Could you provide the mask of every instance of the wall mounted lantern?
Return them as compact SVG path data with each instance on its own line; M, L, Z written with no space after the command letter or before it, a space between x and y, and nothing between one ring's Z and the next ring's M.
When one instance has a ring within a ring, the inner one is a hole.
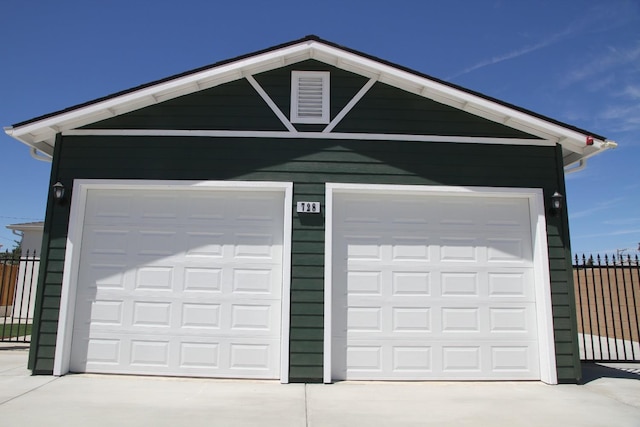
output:
M61 204L64 199L65 192L65 188L63 184L62 183L58 181L53 186L53 196L55 201Z
M563 202L564 196L558 192L556 191L551 197L551 212L555 217L559 214L562 209Z

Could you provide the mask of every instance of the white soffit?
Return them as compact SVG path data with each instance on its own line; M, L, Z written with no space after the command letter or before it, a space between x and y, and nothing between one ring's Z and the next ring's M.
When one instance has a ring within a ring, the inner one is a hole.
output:
M242 78L247 75L253 75L310 59L314 59L351 72L375 79L384 83L528 133L553 143L560 143L564 148L565 166L610 147L602 140L594 139L593 146L586 146L586 135L574 130L456 88L313 39L307 39L295 44L267 51L206 69L63 112L15 127L5 128L7 134L51 156L56 133L74 129L102 120Z

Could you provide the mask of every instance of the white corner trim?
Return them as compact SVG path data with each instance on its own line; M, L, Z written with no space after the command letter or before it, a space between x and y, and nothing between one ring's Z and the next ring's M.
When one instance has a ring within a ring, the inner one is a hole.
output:
M127 189L226 191L281 191L284 195L283 241L281 313L280 382L288 384L290 312L291 266L291 247L293 182L245 181L204 181L120 180L84 179L74 181L65 256L59 317L54 360L53 375L60 376L69 372L78 277L82 238L88 191L92 189L102 190Z
M71 352L71 344L73 332L73 323L74 319L78 276L78 268L80 261L80 251L85 212L87 193L81 186L79 181L74 181L71 202L71 208L67 236L60 303L58 324L54 360L53 375L60 376L69 372Z
M282 257L282 282L283 280L281 299L281 326L280 371L280 382L284 384L289 383L289 367L290 315L291 300L290 296L291 290L291 273L292 251L292 227L293 183L287 181L282 188L284 188L283 242Z
M333 297L332 273L333 267L333 257L332 253L333 241L332 237L333 223L333 184L325 183L325 247L324 270L324 325L323 348L323 383L332 383L332 315L333 309L332 305Z
M349 102L329 124L325 128L322 132L327 133L332 131L363 97L375 83L378 79L372 78L367 82Z
M530 203L531 233L533 240L534 275L537 315L537 323L541 381L550 384L558 384L556 362L552 308L550 274L545 208L542 189L537 189L536 193L530 196Z
M332 269L333 197L335 193L374 194L403 194L449 196L524 198L528 200L530 213L535 293L541 381L550 384L558 384L557 376L553 327L550 277L543 190L538 188L467 187L451 186L395 185L359 184L325 183L326 210L324 287L325 285L323 380L326 384L332 382L331 374L332 352Z
M210 137L233 138L271 138L357 140L397 141L434 142L469 143L509 145L546 146L555 146L554 142L546 140L532 139L501 138L457 136L423 135L391 134L317 132L253 131L205 130L173 130L151 129L80 129L64 131L62 136L161 136L184 137Z
M259 84L252 75L246 75L245 77L247 80L258 93L267 104L270 108L283 124L290 132L297 132L296 128L295 128L274 102Z

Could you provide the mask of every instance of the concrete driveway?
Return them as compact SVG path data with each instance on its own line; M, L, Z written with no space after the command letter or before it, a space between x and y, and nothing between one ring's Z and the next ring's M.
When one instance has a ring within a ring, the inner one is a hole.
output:
M424 382L416 383L344 382L331 385L313 384L281 384L269 381L223 380L78 374L61 377L31 376L26 367L27 349L5 345L0 350L0 424L8 426L158 426L293 426L297 427L334 426L540 426L544 425L581 426L640 426L640 364L599 366L590 364L585 370L586 384L549 386L538 382Z

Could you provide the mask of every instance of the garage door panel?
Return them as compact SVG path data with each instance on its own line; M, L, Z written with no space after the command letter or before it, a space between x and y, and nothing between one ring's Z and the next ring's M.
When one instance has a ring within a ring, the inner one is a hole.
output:
M392 344L384 346L373 340L368 341L364 340L348 347L344 367L334 369L332 374L338 378L348 378L354 380L365 380L373 378L381 380L426 380L435 378L450 380L463 379L494 380L521 379L523 375L527 376L536 375L530 368L532 358L536 358L537 354L532 351L530 342L513 342L503 345L490 345L486 344L472 345L462 341L457 342L426 344L419 345L412 341L395 340Z
M180 329L190 329L196 331L200 334L205 333L213 333L210 331L220 329L221 325L222 305L218 303L205 303L198 301L193 302L186 302L182 304L182 308L180 324Z
M334 247L332 335L334 344L332 375L338 379L539 379L536 309L533 281L533 260L529 208L527 199L382 195L377 197L335 194L334 199Z
M231 335L216 338L178 335L168 335L160 337L156 334L140 334L130 335L124 334L116 340L111 333L94 332L91 338L76 338L85 342L85 353L83 358L82 352L77 352L71 362L71 370L75 372L96 372L141 373L157 375L161 372L166 375L182 375L196 373L200 376L211 376L213 371L217 377L243 377L272 378L278 373L274 364L279 358L279 340L270 338L250 337L244 338Z
M84 231L85 238L91 246L90 253L98 255L110 256L115 257L119 256L123 257L127 256L130 237L134 232L123 228L87 227Z
M207 263L190 263L194 267L185 267L183 271L183 290L186 294L191 293L220 293L222 285L222 277L223 269L209 266L211 264Z
M528 285L533 279L533 269L518 269L483 267L445 268L434 267L425 272L425 265L403 266L399 270L396 265L378 263L371 265L350 263L349 271L342 274L338 272L333 275L343 283L348 283L348 288L344 290L344 294L366 297L367 295L393 297L430 297L434 298L447 297L460 299L469 298L487 298L504 302L535 301L533 289ZM391 285L383 287L383 283L388 283Z
M391 281L392 285L391 292L393 296L416 297L425 297L432 294L431 279L431 273L423 271L391 271Z
M202 231L197 231L191 230L185 232L186 257L193 257L222 258L225 239L225 234L220 232Z
M283 193L260 194L248 192L158 191L147 194L142 190L97 191L89 190L81 255L71 356L71 369L80 372L139 373L158 375L190 375L222 377L277 378L279 374L282 270L283 216ZM121 203L115 209L102 201L103 197L111 203Z

